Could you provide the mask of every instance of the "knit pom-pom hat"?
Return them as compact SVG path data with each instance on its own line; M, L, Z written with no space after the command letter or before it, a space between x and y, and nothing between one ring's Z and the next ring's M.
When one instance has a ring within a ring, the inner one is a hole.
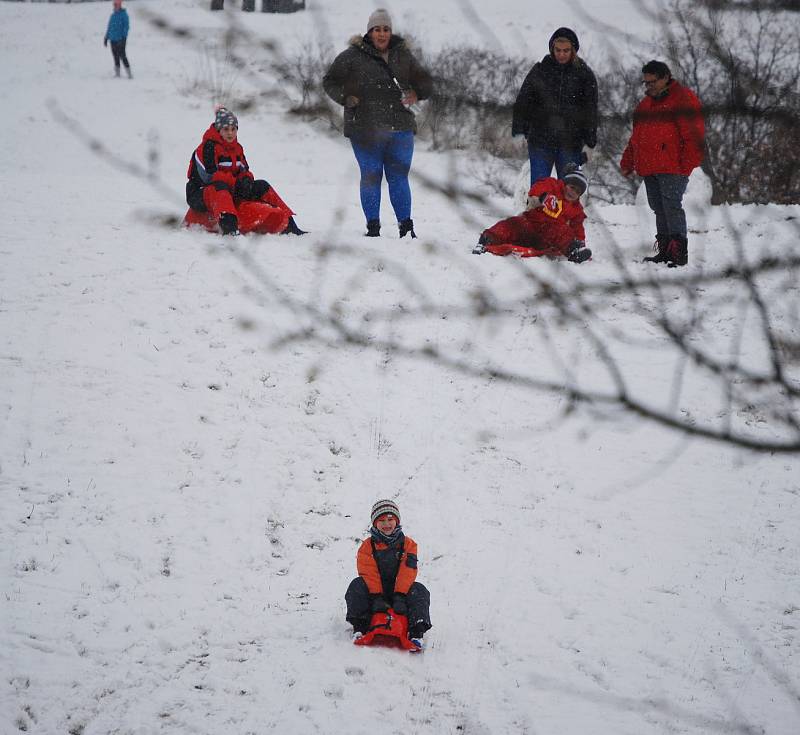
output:
M388 499L383 499L378 501L372 506L371 515L371 524L374 525L376 520L381 516L387 514L391 514L395 516L399 525L400 521L400 516L397 504Z
M563 179L564 183L572 186L583 195L586 191L588 187L588 181L582 170L574 164L568 164Z
M230 112L225 106L220 106L215 109L216 116L215 116L214 126L218 132L222 127L231 126L238 129L238 120L234 113Z

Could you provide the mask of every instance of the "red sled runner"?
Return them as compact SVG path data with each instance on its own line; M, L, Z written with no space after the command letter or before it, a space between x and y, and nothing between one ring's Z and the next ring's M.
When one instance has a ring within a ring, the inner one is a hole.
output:
M509 243L494 243L485 245L485 251L500 256L512 255L517 257L524 258L545 256L556 257L562 254L559 250L554 248L542 249L534 247Z
M396 647L415 653L419 652L423 649L408 638L408 621L406 616L395 613L390 607L386 613L375 613L372 618L370 627L366 634L354 640L354 645L365 646L373 646Z

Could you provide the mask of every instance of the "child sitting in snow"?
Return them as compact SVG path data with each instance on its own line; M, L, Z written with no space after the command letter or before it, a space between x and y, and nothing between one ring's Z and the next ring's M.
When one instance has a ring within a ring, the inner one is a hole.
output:
M431 626L429 614L430 594L426 587L416 581L417 571L417 545L413 539L404 535L401 526L398 506L391 500L380 500L372 506L370 537L364 540L357 553L357 570L359 575L349 585L345 597L347 608L346 619L354 628L354 639L359 638L369 630L372 617L375 613L384 613L391 607L396 614L406 616L408 621L408 636L417 647L421 648L423 635Z
M478 254L490 252L496 255L516 254L521 257L550 256L563 256L575 263L583 262L591 257L591 250L586 248L583 222L586 216L579 197L587 190L587 180L580 168L570 164L561 180L549 177L540 179L531 186L528 197L528 209L520 215L502 220L483 232L473 253Z
M216 110L215 120L205 133L190 162L187 174L186 197L189 208L184 223L188 225L199 224L212 231L220 230L224 236L248 232L293 234L298 235L306 234L295 223L292 211L265 180L255 180L250 170L242 147L237 140L239 119L223 106Z

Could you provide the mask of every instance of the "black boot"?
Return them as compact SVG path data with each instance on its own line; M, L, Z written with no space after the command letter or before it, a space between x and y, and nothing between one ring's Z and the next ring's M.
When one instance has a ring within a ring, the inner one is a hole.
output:
M381 224L379 220L371 220L367 222L367 231L364 236L371 237L379 237L380 235Z
M416 239L417 237L414 231L414 226L413 221L410 217L398 223L399 231L399 237L402 238L406 235L410 233L412 239Z
M236 215L229 213L223 213L219 219L219 226L223 235L239 235L238 226L238 221Z
M645 257L642 262L651 262L658 263L667 262L669 258L667 253L667 249L671 239L670 235L656 234L653 249L656 253L654 256Z
M567 259L571 262L578 264L582 263L591 258L592 252L589 248L583 247L579 247L574 249L567 255Z
M366 618L347 618L347 622L353 626L353 632L356 633L364 634L368 631L370 624L370 619Z
M291 234L299 236L306 234L308 232L299 228L295 221L293 217L290 217L286 229L280 234Z
M490 243L487 236L484 232L479 238L478 242L472 251L472 254L482 254L486 252L486 245Z
M668 267L678 267L687 265L688 261L688 241L686 236L680 235L673 235L667 246L667 263Z

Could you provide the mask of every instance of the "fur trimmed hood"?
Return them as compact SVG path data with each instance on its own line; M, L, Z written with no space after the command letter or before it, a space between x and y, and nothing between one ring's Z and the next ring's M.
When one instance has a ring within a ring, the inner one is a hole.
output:
M348 46L356 47L364 51L377 53L377 50L368 39L368 35L356 35L351 36L348 42ZM412 47L405 37L394 34L390 38L388 50L404 50L411 51Z

